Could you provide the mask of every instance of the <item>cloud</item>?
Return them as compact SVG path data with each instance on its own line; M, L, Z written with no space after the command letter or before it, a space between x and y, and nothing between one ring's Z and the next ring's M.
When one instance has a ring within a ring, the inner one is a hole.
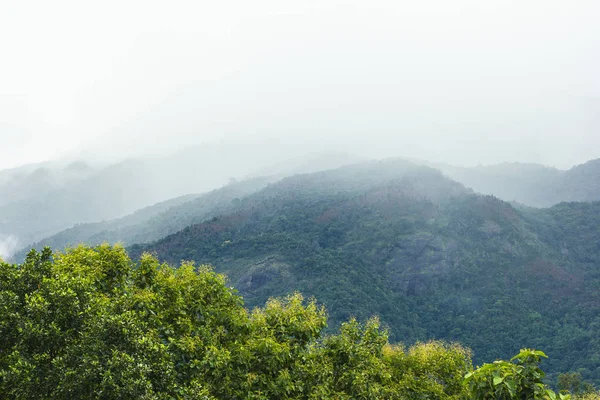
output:
M17 237L13 235L0 234L0 258L7 258L13 255L15 251L19 250L19 241Z
M600 96L600 60L599 2L589 1L532 0L528 1L425 0L420 2L319 0L295 1L276 0L202 2L183 0L168 2L133 0L106 0L99 5L73 0L40 1L24 0L5 6L0 14L0 51L8 62L0 63L0 141L4 150L0 168L87 149L124 156L209 141L272 137L350 147L378 155L391 148L398 154L449 162L484 163L503 161L532 161L565 166L592 158L600 142L596 126L585 125L598 108L584 112L586 102Z

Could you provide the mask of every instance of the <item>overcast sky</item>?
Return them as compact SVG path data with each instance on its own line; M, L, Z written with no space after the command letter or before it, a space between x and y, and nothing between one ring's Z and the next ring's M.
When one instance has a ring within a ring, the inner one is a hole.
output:
M439 1L364 0L360 1L313 0L128 1L0 0L0 168L98 150L96 154L116 156L169 150L188 143L265 138L295 142L319 151L329 148L370 156L408 156L458 164L494 163L501 161L533 161L564 168L600 156L600 2L595 0Z

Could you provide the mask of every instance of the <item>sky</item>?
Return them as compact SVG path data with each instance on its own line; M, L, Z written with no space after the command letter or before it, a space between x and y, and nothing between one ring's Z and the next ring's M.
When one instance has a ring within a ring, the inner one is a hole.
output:
M300 151L333 149L370 157L404 156L460 165L488 164L505 161L535 162L565 168L600 156L600 24L600 2L590 0L418 1L379 0L359 1L316 0L192 1L106 0L99 2L60 0L48 1L0 0L0 169L62 157L97 157L116 158L149 153L158 154L191 144L234 141L290 142Z

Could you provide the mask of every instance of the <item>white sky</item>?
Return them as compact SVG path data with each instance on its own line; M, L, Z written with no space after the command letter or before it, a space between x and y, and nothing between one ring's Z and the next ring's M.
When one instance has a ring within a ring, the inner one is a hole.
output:
M491 163L502 161L530 161L564 167L600 156L600 2L591 0L449 1L364 0L355 2L330 0L178 1L53 1L0 0L0 168L65 156L86 149L112 156L169 150L190 142L268 138L297 141L320 150L325 147L376 156L407 156L460 164Z

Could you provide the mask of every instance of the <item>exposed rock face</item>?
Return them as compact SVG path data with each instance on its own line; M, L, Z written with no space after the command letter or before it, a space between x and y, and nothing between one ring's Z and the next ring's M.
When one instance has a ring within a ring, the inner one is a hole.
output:
M407 295L422 295L427 291L434 288L436 281L445 274L452 264L453 252L457 249L457 245L454 241L425 232L420 233L402 238L388 260L387 266L392 272L396 286Z
M263 296L263 292L270 292L283 293L294 290L293 285L295 280L290 271L291 266L287 263L283 262L279 256L274 255L270 255L252 263L244 263L244 267L240 269L241 274L230 274L230 277L234 283L235 288L240 291L240 293L246 297L252 298L256 296ZM228 263L236 263L233 259Z

